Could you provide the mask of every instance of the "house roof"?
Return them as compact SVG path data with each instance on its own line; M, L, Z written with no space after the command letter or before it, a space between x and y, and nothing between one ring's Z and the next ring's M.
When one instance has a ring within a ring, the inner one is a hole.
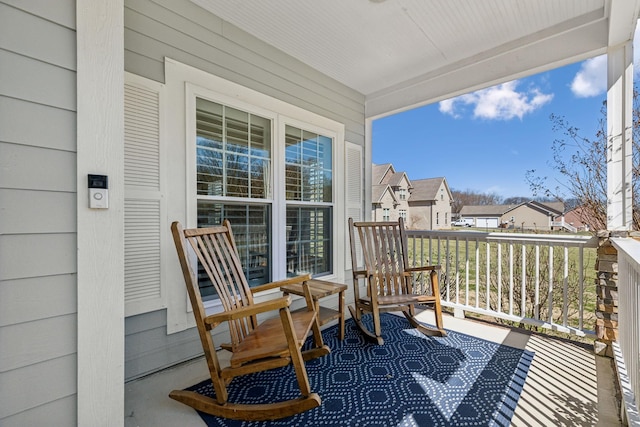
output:
M503 213L508 212L522 206L527 206L530 208L554 217L561 214L564 210L564 203L560 202L541 203L536 201L528 201L512 207Z
M608 47L618 46L632 39L640 6L640 0L496 0L488 1L466 0L453 1L439 0L324 0L320 2L313 0L191 0L221 18L220 26L225 33L239 28L352 89L355 105L362 101L356 94L365 95L366 117L372 118L430 103L558 67L606 53ZM283 63L283 68L296 67L296 63ZM322 91L317 91L317 97L326 96Z
M438 197L438 191L442 184L447 182L444 177L436 177L438 178L433 178L414 180L412 181L413 189L409 198L409 202L422 201L427 201L436 200ZM445 187L449 193L451 199L451 195L447 185Z
M461 208L460 215L463 216L502 216L506 212L514 207L514 205L466 205Z
M383 164L372 164L372 181L373 185L381 184L387 172L387 171L391 170L393 174L395 172L392 163L387 163Z
M382 199L387 192L391 195L395 203L399 202L398 201L394 193L391 188L388 184L380 184L372 186L372 203L381 203Z

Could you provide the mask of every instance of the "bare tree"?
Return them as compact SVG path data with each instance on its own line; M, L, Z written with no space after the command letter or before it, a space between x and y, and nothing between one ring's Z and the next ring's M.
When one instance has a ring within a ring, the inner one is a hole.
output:
M501 204L502 197L494 193L480 193L469 189L465 190L459 190L453 189L452 192L453 197L452 210L453 213L459 213L463 206L468 205L490 205Z
M534 195L556 198L561 201L576 199L582 221L595 231L607 228L607 151L606 102L602 102L601 117L598 121L598 130L593 138L585 137L580 133L580 129L573 126L562 116L554 114L550 116L553 131L562 134L560 138L553 141L552 148L554 154L551 166L562 175L563 180L549 185L547 177L537 176L535 170L527 171L526 178ZM633 167L632 171L633 189L633 229L640 230L639 192L637 183L640 173L640 163L638 145L640 141L640 93L634 89L633 104Z

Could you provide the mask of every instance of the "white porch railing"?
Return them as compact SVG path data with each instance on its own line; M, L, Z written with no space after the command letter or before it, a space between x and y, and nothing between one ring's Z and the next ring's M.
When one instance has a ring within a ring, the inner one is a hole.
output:
M408 230L409 255L414 265L440 264L442 268L440 279L440 284L443 306L578 335L594 337L595 313L595 267L597 238L588 236L577 236L467 231L424 231Z
M621 411L623 420L630 425L640 426L640 415L638 411L638 406L640 394L640 318L639 314L640 306L640 243L632 239L617 238L612 241L618 252L618 339L614 346L615 358L619 381L623 399Z

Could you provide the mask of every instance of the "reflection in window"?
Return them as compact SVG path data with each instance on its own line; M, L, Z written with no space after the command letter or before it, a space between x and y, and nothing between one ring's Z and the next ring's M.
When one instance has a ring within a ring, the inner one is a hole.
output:
M332 202L332 138L303 130L287 125L285 139L286 199L295 201Z
M331 243L332 223L331 225L332 211L330 207L288 207L286 217L287 243L286 255L287 271L288 277L310 272L313 276L325 275L331 273L332 248Z
M258 198L271 198L270 182L271 162L271 121L265 118L206 100L197 98L196 105L197 195Z

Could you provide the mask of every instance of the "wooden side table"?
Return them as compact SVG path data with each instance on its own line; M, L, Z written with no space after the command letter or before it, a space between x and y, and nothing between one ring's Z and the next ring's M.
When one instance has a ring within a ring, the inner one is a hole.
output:
M319 314L319 324L323 325L335 319L339 319L339 339L343 341L345 333L345 325L344 306L345 298L344 293L348 286L344 284L335 283L321 280L312 279L307 282L309 286L310 292ZM320 306L319 300L325 297L338 293L338 310ZM302 284L292 284L280 287L285 295L291 294L304 296Z

